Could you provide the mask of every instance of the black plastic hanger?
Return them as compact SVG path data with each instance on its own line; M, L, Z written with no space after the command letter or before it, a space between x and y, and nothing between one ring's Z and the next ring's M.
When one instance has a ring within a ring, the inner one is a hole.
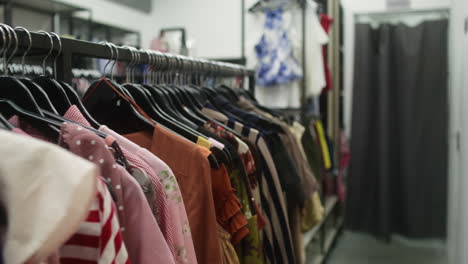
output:
M0 126L5 129L8 130L13 130L15 128L0 112Z
M188 106L184 102L183 96L179 93L178 89L178 85L174 84L167 84L159 87L163 88L167 95L171 98L172 104L177 112L192 123L196 125L197 127L202 126L206 121L199 118L199 117L187 110L184 106ZM172 65L168 65L173 67L168 68L174 70L182 69L182 64L180 59L176 56L174 61L176 62ZM176 80L181 80L183 75L184 74L176 74ZM166 61L169 62L166 55L163 56L166 56Z
M163 96L167 106L169 106L165 109L174 117L193 129L199 128L197 127L200 126L196 124L185 116L185 115L181 113L180 104L175 101L174 95L172 95L169 91L170 88L166 85L154 85L153 87L159 91Z
M80 111L88 122L90 123L93 128L99 128L100 124L89 114L87 110L83 105L80 98L79 97L73 88L68 84L63 81L58 81L59 85L61 86L69 100L73 105L77 106ZM54 59L54 71L55 79L57 79L57 65L56 61L57 59L60 55L62 51L62 47L61 38L56 33L52 32L50 34L56 37L58 42L58 52L55 58Z
M120 134L125 134L142 131L153 130L155 126L141 114L131 103L128 98L127 92L118 84L112 80L115 63L111 66L111 79L102 78L98 81L94 82L86 92L83 98L83 104L89 111L100 123L105 124ZM104 68L104 72L108 65L114 58L114 48L110 43L106 43L110 50L111 54L111 58ZM118 60L118 49L115 47L115 61Z
M216 90L221 92L226 98L229 98L231 102L236 103L238 100L239 102L239 97L237 95L233 90L233 89L223 84L215 88Z
M4 87L0 91L0 98L8 99L15 103L24 109L37 114L43 116L40 108L38 104L33 96L26 86L17 79L10 76L7 76L8 72L8 63L15 54L18 48L18 43L16 34L13 29L14 34L12 35L7 25L2 24L0 27L0 32L2 35L4 45L1 50L0 55L3 51L4 65L4 76L0 76L0 86ZM15 39L15 46L10 57L6 57L13 38ZM6 29L7 34L5 35L3 28L7 28ZM7 35L9 40L5 40ZM7 44L5 48L6 42Z
M136 100L142 107L147 113L158 117L158 122L162 124L176 133L195 143L196 143L199 137L203 135L198 132L193 130L167 115L161 110L151 94L145 87L145 85L133 84L128 83L123 86L134 96L135 96ZM132 60L129 73L128 71L126 75L132 77L132 68L137 64L132 62L138 60L139 56L134 50L130 48L134 56L135 60ZM147 53L151 61L152 63L152 58L149 53Z
M190 90L189 94L191 94L195 96L198 95L198 98L206 98L201 100L208 101L209 101L207 97L205 97L198 87L194 85L190 85L190 86L185 87ZM215 123L226 130L227 131L235 135L236 137L241 138L242 138L242 136L234 130L228 127L222 123L216 120L209 117L207 117L209 120ZM205 103L200 103L200 111L205 107L204 104Z
M159 96L155 90L149 85L139 85L139 87L141 87L143 91L151 102L152 106L154 107L158 114L158 118L159 118L164 122L168 122L176 124L181 127L187 130L191 131L192 129L184 124L180 122L167 113L168 112L164 110L159 106L164 105L161 100L163 96Z
M101 126L91 115L83 104L81 100L76 92L69 84L62 81L58 81L62 86L64 88L65 92L73 105L76 105L85 118L91 125L92 127L97 129Z
M120 134L125 134L142 131L143 130L151 130L154 128L153 124L139 113L129 101L125 97L126 94L120 86L116 83L106 79L102 79L99 81L94 82L86 92L83 99L83 104L89 111L100 123L105 124ZM118 89L120 93L118 93L113 89Z
M29 119L32 123L37 124L36 128L39 128L45 130L54 134L54 136L58 137L60 133L60 129L61 123L44 117L32 112L23 109L10 100L4 99L0 99L0 112L9 116L17 115L21 117Z
M207 118L199 112L198 108L195 107L196 102L190 99L185 89L180 85L175 85L177 86L173 86L174 90L175 93L178 94L180 100L184 107L184 110L191 116L192 116L193 120L197 122L200 126L206 123L207 122Z
M180 113L192 122L198 126L201 126L206 122L186 109L187 105L185 104L183 99L181 95L177 92L177 85L170 85L166 87L170 88L168 89L168 93L172 96L177 108L179 112Z
M24 84L31 93L38 104L41 108L50 111L54 113L58 113L45 91L38 85L25 76L24 65L25 67L25 57L29 52L32 46L32 40L31 35L29 31L23 27L15 27L15 30L24 30L28 36L29 40L28 46L22 56L21 64L22 66L22 77L17 80ZM14 35L17 32L13 31Z
M37 32L44 34L49 38L51 46L49 52L43 60L42 64L43 68L43 76L40 76L33 79L33 81L42 87L52 101L55 108L59 114L63 115L72 105L67 95L61 85L56 81L58 80L53 79L46 75L46 63L47 59L53 51L54 47L53 38L48 32L42 31Z

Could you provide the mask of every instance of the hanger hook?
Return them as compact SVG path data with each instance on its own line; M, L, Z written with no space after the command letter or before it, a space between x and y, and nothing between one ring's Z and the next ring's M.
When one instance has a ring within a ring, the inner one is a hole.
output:
M145 52L147 52L149 60L149 62L147 68L147 82L148 84L152 84L153 82L153 66L155 62L155 59L152 52L149 50L145 50Z
M55 79L57 79L57 60L60 55L61 55L62 49L62 44L60 36L56 33L55 32L51 32L50 34L56 37L58 42L58 52L54 59L53 65L54 75Z
M138 51L143 52L148 56L148 62L146 68L146 72L143 72L143 84L149 83L148 82L148 78L149 69L151 66L152 62L152 58L150 52L147 50L141 49Z
M13 29L18 30L22 30L27 34L29 42L27 48L22 56L21 62L22 66L22 75L24 78L25 74L25 58L27 54L28 54L32 47L32 38L30 32L26 28L19 26L18 26Z
M157 59L156 55L153 51L149 51L152 59L151 67L150 78L150 84L154 84L155 82L154 75L155 77L155 71L157 64Z
M135 74L138 65L141 65L141 55L139 51L135 47L131 47L135 54L135 63L133 67L132 68L132 82L135 83Z
M158 51L154 51L157 61L156 66L159 67L159 71L156 74L158 83L164 83L165 79L164 81L164 74L163 76L165 68L164 61L166 58L165 56L162 52Z
M114 44L109 42L109 45L115 49L116 58L115 58L114 62L111 67L111 78L113 81L114 77L113 77L114 75L114 68L116 64L119 59L119 54L118 47Z
M15 45L13 50L10 56L5 63L5 73L8 74L8 65L9 63L15 55L18 49L18 39L17 35L15 31L11 26L7 25L5 25L6 28L11 32L12 32L13 37L15 41Z
M51 54L53 52L54 46L53 38L52 37L48 32L42 30L37 32L38 33L46 35L49 39L51 46L50 50L49 51L45 57L42 62L43 72L44 75L46 75L46 61L47 59Z
M106 45L109 49L111 54L111 56L108 61L105 65L103 70L103 74L105 77L107 67L109 64L114 58L114 53L113 49L109 43L103 41L98 44Z
M130 80L133 84L135 82L134 78L134 74L139 60L138 55L139 55L135 48L133 47L129 47L129 48L132 52L134 57L134 61L132 67L130 69Z
M131 82L130 77L130 69L133 65L134 59L135 61L133 50L128 46L122 46L123 49L128 49L131 54L131 59L126 68L126 78L125 78L127 83Z
M6 27L6 24L0 23L0 28L4 29L6 30L1 32L6 32L4 42L5 40L4 45L2 49L2 54L1 54L3 58L3 66L4 74L7 74L7 71L5 71L5 67L7 59L7 54L11 44L11 40L12 38L10 30Z
M0 58L3 54L3 53L5 50L7 42L6 37L5 31L3 29L1 25L0 26L0 31L2 35L2 48L0 50Z
M161 83L162 71L161 72L162 58L161 53L156 51L152 51L152 52L154 56L154 61L153 76L155 77L154 82L155 80L155 83L159 84Z

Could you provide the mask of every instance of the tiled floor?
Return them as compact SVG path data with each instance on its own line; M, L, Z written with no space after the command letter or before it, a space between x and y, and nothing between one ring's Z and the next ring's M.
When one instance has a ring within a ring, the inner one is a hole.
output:
M327 264L446 264L447 262L443 243L439 241L412 241L399 237L394 237L391 243L387 244L372 237L367 235L349 232L343 232L341 236L338 238L337 243L328 260Z

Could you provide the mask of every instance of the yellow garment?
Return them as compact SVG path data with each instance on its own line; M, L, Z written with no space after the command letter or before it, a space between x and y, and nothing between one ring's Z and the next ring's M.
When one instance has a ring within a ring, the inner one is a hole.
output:
M312 198L306 201L305 204L304 208L302 210L302 231L305 232L309 231L311 229L323 220L324 215L325 211L319 196L319 192L315 192L312 197Z
M197 142L196 144L205 148L209 150L211 147L211 143L206 139L202 137L198 137Z
M331 162L331 158L329 148L326 139L324 130L321 121L315 121L315 124L317 131L322 152L323 160L325 169L330 169L332 165Z
M238 172L231 174L232 185L237 191L236 193L242 204L242 210L247 220L248 224L249 233L236 247L236 251L240 260L244 264L261 264L265 263L263 253L262 240L262 236L261 232L258 228L258 216L252 214L252 208L250 208L249 198L245 184L242 183ZM256 188L257 190L260 188Z

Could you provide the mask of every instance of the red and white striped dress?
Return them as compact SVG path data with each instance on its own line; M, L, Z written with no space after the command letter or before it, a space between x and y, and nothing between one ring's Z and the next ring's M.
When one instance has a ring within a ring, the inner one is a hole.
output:
M97 196L90 209L87 217L82 223L79 229L64 245L60 251L60 263L65 264L113 264L130 263L127 251L123 242L115 207L110 194L104 182L98 178L97 191Z

